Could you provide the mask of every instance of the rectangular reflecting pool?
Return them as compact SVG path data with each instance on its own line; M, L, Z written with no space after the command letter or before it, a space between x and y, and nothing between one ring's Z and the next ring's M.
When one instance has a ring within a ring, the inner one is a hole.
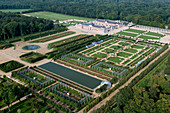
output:
M73 70L58 64L51 62L48 63L38 66L41 68L48 71L58 75L65 78L70 80L79 84L87 87L91 89L93 89L100 85L100 83L103 81L96 78L90 76L86 74L81 73L77 71Z

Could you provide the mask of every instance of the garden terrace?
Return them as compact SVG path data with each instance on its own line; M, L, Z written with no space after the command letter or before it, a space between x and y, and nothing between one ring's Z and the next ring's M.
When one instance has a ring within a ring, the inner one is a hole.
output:
M38 73L35 71L31 69L25 69L23 70L22 70L16 73L18 75L21 77L26 79L38 85L38 86L42 86L51 82L52 81L53 81L55 80L47 76L41 75L43 74Z
M57 34L53 36L51 36L44 38L32 41L30 42L33 43L41 43L45 42L59 38L70 35L75 34L75 32L69 31L66 32Z
M125 32L119 32L116 34L123 35L133 37L135 37L139 35L137 34L136 34Z
M90 89L78 84L73 82L69 80L59 76L50 72L40 68L35 68L33 69L43 74L51 77L66 84L68 84L68 85L73 87L77 89L88 93L91 94L93 93L93 90Z
M140 56L128 64L129 66L133 66L139 62L139 61L143 61L141 60L145 58L146 57L142 55Z
M39 67L50 72L55 74L61 77L65 77L64 78L79 84L88 88L93 89L100 85L101 81L101 80L95 78L90 76L76 71L63 66L59 65L55 63L50 62L45 64L44 64L40 66Z
M79 55L70 53L62 56L61 55L61 59L66 60L79 64L86 65L86 66L94 62L94 59L89 58Z
M80 92L72 88L71 88L67 85L63 83L57 83L59 84L54 84L56 85L49 87L51 88L48 88L49 91L54 93L60 96L70 100L80 105L82 105L86 102L92 98L92 95L87 94L83 92Z
M116 57L111 57L106 60L108 60L115 63L119 63L118 64L124 60L124 58Z
M6 73L19 68L24 66L24 65L16 61L12 60L7 62L6 62L2 64L0 64L0 70L1 70L5 72L6 72Z
M141 34L147 31L133 29L127 29L124 31L127 31L137 33Z
M127 58L131 56L132 56L132 54L124 52L121 52L117 53L117 56L121 56L122 57Z
M115 75L122 76L127 72L128 72L128 69L125 69L121 67L119 67L109 64L101 62L98 63L92 66L93 67L97 68L101 70L103 72L102 70L105 70L112 73L111 75ZM110 74L110 73L109 72L109 74Z
M164 35L158 33L152 32L147 32L146 35L150 35L160 37L164 37Z
M45 56L39 53L31 52L30 53L26 53L26 54L20 56L21 60L25 61L29 63L34 63L41 60L45 58Z
M48 45L48 48L52 48L60 46L69 44L69 43L77 41L82 39L87 38L88 35L76 35L78 36L71 37L71 38L60 41L55 42Z
M160 38L149 36L142 35L137 38L147 39L150 39L159 40Z

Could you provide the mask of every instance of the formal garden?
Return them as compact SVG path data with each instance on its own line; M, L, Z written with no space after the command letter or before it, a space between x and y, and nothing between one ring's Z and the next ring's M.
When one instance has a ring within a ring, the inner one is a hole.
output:
M25 61L29 63L34 63L41 60L45 58L45 56L39 53L31 52L24 54L20 56L21 60Z
M12 71L19 68L23 67L24 65L16 61L13 60L0 64L0 70L2 70L2 71L7 73L8 72Z
M82 106L92 99L92 95L87 94L85 93L72 88L69 86L63 83L60 83L56 84L47 89L49 91L44 91L46 95L47 94L50 92L52 92L51 97L52 95L54 99L55 98L58 101L60 101L69 106L70 108L75 109L80 109L81 107Z
M45 87L55 82L55 80L53 78L46 76L31 69L26 67L27 68L24 68L18 71L16 71L12 73L12 77L13 77L20 80L21 81L25 83L31 87L38 89L44 88Z
M152 40L159 40L160 38L166 36L164 35L159 33L147 31L134 29L127 29L123 31L117 33L117 35L127 36L130 37L134 37L145 40L151 39Z

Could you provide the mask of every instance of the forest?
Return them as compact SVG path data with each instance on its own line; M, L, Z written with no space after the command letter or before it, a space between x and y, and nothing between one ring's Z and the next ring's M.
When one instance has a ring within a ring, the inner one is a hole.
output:
M36 33L34 32L39 32L43 31L50 30L53 28L54 28L53 21L49 20L42 19L33 17L29 17L23 16L13 13L4 13L0 12L0 40L4 40L16 37L17 36L23 36L29 34Z
M71 15L86 17L93 18L115 19L125 20L128 21L132 21L137 24L139 24L158 27L163 28L168 25L170 29L170 1L168 0L56 0L26 0L1 0L0 3L0 9L4 9L25 8L29 8L35 10L42 10Z

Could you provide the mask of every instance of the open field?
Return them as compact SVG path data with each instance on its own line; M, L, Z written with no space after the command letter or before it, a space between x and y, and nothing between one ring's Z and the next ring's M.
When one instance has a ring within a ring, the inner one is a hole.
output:
M164 35L157 33L153 32L149 32L145 34L148 35L157 36L160 37L164 37Z
M19 12L22 13L20 12L31 10L29 9L0 9L0 11L5 12Z
M126 32L118 32L117 34L128 36L135 37L139 34L128 33Z
M147 31L133 29L126 29L128 30L124 30L126 31L138 33L140 33L140 34L145 32Z
M101 81L101 80L95 78L90 76L76 71L60 65L50 62L45 64L44 64L40 66L39 67L48 71L56 74L60 76L70 80L77 83L90 88L93 89L100 85Z
M141 36L137 37L139 38L146 39L154 39L159 40L159 38L148 36L141 35Z
M61 21L71 19L76 19L89 21L93 21L94 19L82 17L73 16L61 14L50 12L45 11L43 12L37 12L31 13L27 13L27 15L29 15L41 18L49 19L53 20L57 20Z

